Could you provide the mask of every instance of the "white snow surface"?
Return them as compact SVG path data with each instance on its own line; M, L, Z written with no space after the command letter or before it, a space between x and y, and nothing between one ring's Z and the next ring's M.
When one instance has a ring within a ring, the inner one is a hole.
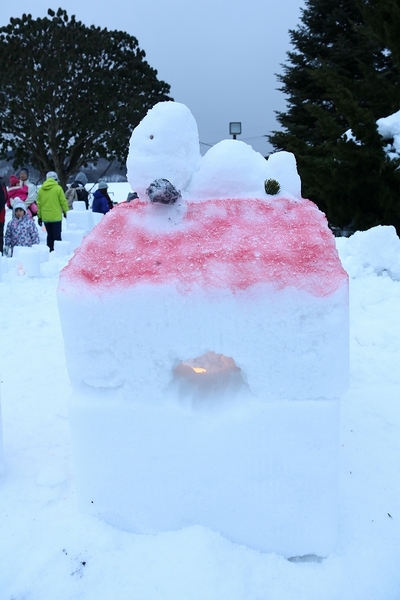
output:
M67 404L71 390L66 368L56 297L58 274L69 258L51 254L49 261L41 264L41 278L23 276L9 259L2 259L3 271L0 282L1 394L4 453L0 459L5 471L0 479L0 598L6 600L108 600L113 597L132 600L221 600L367 600L398 600L400 593L400 496L399 492L400 454L399 358L400 354L400 272L399 267L400 241L392 227L379 227L336 240L340 257L350 277L350 320L351 386L341 401L340 456L340 529L337 550L323 560L312 557L291 561L276 554L263 553L229 541L211 529L193 526L154 535L128 533L77 510L74 471L71 456Z

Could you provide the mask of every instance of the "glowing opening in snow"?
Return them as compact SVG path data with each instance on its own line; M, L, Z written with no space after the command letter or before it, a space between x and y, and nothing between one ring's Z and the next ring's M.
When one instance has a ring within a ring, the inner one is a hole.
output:
M184 360L175 368L175 374L184 377L192 377L200 374L206 377L214 376L214 380L218 374L225 374L230 371L235 372L240 371L231 357L227 357L221 354L217 354L212 351L210 351L203 355L193 359Z
M235 359L210 351L200 356L192 359L182 360L173 371L173 383L178 386L178 394L183 398L191 398L195 404L200 404L207 400L217 401L227 397L232 397L246 385L241 370L235 363Z

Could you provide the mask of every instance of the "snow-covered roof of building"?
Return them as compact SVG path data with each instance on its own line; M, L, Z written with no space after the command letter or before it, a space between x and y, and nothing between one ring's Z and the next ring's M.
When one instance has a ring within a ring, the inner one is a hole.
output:
M327 226L326 218L311 201L305 200L298 202L280 196L268 202L263 199L212 199L200 202L181 202L179 206L167 206L138 201L121 204L108 213L86 238L60 276L61 289L83 285L93 289L121 288L145 284L175 284L183 294L199 288L204 290L229 289L236 292L261 283L268 283L279 289L292 286L318 296L328 295L340 287L348 279L338 257L333 236Z

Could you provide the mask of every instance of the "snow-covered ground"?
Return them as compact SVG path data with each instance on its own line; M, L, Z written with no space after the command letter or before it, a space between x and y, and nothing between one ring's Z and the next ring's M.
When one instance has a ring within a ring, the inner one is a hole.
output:
M398 600L400 596L400 397L400 241L392 228L379 228L336 240L341 258L350 276L351 387L343 398L341 411L340 528L337 551L324 559L290 561L274 554L266 554L232 543L214 531L198 526L151 536L127 533L77 511L69 434L67 404L71 389L65 366L64 352L56 299L57 275L68 259L51 255L49 262L42 264L42 278L29 278L13 268L4 274L0 286L0 370L5 472L0 479L0 600L326 600Z

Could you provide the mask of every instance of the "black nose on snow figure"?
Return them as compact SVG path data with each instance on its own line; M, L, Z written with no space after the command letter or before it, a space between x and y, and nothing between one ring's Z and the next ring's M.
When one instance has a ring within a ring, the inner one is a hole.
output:
M177 200L181 198L181 193L166 179L161 178L153 181L146 190L146 193L151 203L155 203L156 202L164 204L174 204Z

